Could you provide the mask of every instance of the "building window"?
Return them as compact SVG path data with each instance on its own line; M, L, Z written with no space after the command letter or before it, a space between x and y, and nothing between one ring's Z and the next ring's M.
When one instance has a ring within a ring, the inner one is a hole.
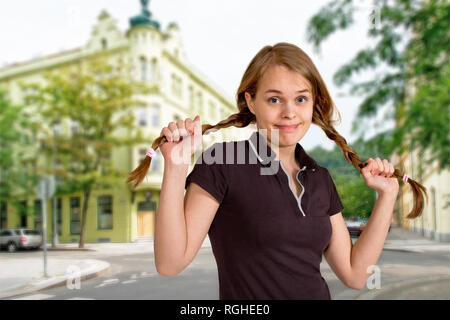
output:
M151 107L151 119L152 126L154 126L158 127L160 123L159 118L159 105L155 104Z
M28 212L27 201L22 201L19 203L20 209L19 207L20 225L19 227L27 228L27 220Z
M157 61L154 57L151 62L150 77L150 81L151 83L156 82L157 66Z
M173 73L171 78L172 82L172 94L173 94L179 98L182 98L182 79L178 76L174 74Z
M141 57L140 60L140 68L141 82L146 82L147 80L147 63L145 58L143 57Z
M177 94L180 99L183 97L183 82L181 78L178 78L177 89Z
M42 230L42 212L41 208L42 208L41 204L41 200L35 200L34 203L34 229L38 230Z
M151 161L150 169L152 173L155 172L160 172L160 162L158 156L156 155ZM147 149L143 148L140 148L138 151L138 163L140 163L145 159L146 155Z
M70 200L70 233L73 235L78 235L80 234L81 226L81 214L80 197L71 197Z
M138 122L139 126L146 126L147 124L147 107L142 105L138 107Z
M141 148L140 150L139 148L138 154L139 156L138 163L140 163L145 159L146 155L147 149L145 149Z
M104 195L106 196L99 196L98 199L98 229L112 229L113 227L113 222L112 218L113 214L112 207L112 196L108 195Z
M150 169L151 169L151 172L155 173L159 173L160 171L160 160L158 156L154 156L156 157L152 158Z
M192 109L194 106L194 98L193 87L191 86L190 85L188 89L189 95L189 105Z
M7 202L2 201L1 203L0 201L0 229L3 229L7 228Z
M57 223L57 227L56 225L58 235L61 236L62 234L62 200L61 198L57 198L56 205L56 211ZM52 225L53 223L53 216L52 218Z
M176 97L180 97L180 79L179 77L175 75L174 78L174 90L173 92Z
M104 37L101 41L103 51L104 50L108 49L107 48L107 41Z
M203 106L203 100L202 93L200 92L198 92L197 95L196 109L196 113L201 113Z
M216 108L217 108L215 104L211 101L209 103L209 115L211 120L216 121L217 116L216 113Z

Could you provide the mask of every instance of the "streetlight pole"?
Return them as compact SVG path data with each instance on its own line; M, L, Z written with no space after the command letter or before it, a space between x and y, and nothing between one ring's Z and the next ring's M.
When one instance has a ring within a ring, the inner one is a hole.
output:
M57 215L57 200L55 196L53 194L52 203L52 208L53 206L52 215L52 248L56 248L56 246L58 243L58 236ZM53 170L55 169L56 165L56 149L55 145L57 134L57 129L53 127L53 135L54 139L52 149L52 160ZM56 174L53 174L53 180L55 184L55 189L57 185L56 180Z
M44 277L46 278L48 277L47 272L47 250L46 241L47 243L46 234L46 199L45 195L41 197L42 211L42 232L44 255Z
M53 194L52 203L53 208L52 213L53 222L52 225L52 248L56 248L56 245L58 241L57 228L57 212L56 214L57 207L56 198ZM52 158L53 170L55 167L55 145L53 145L52 152ZM55 178L55 174L53 177Z
M36 192L38 196L41 200L42 213L42 235L43 241L44 263L44 277L48 277L47 272L47 245L46 247L47 242L46 223L47 223L46 218L46 201L52 197L54 193L55 189L54 179L47 177L43 177L39 180Z

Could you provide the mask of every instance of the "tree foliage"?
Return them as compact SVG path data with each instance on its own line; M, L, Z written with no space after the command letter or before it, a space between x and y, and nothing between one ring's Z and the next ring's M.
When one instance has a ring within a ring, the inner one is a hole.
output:
M327 4L308 21L308 40L313 44L316 51L320 51L320 45L335 32L349 28L354 22L354 18L361 4L372 7L368 37L373 38L373 46L358 51L352 60L340 67L334 75L333 79L337 86L349 85L351 94L364 97L354 121L352 130L364 139L367 120L377 115L382 107L389 106L384 120L396 120L396 127L382 133L375 142L383 143L379 148L385 148L389 154L395 152L401 153L408 149L417 148L422 155L428 149L431 156L422 160L427 164L437 161L441 170L450 168L450 144L449 140L450 108L449 94L450 76L450 61L448 54L450 2L438 0L421 1L409 0L342 1L334 0ZM352 82L353 77L363 70L374 70L374 76L371 80L363 82Z
M370 188L366 185L363 177L355 168L346 161L340 148L336 146L330 151L325 149L320 146L317 146L307 153L316 160L318 164L328 169L332 177L344 207L342 214L345 217L353 217L357 216L363 218L369 217L373 209L376 199L376 191ZM378 147L377 139L382 137L376 136L367 141L359 139L352 143L352 147L356 150L359 156L364 159L379 157L383 159L387 157L386 151Z
M29 134L22 129L27 128L33 129L33 124L23 112L23 105L17 105L12 102L8 93L4 90L0 90L0 203L6 203L15 208L15 212L19 215L23 214L27 215L32 213L32 207L26 207L16 198L21 194L34 194L36 183L38 176L37 172L32 169L36 167L36 159L26 151L30 138Z
M28 105L35 107L38 117L33 120L40 124L38 139L40 143L39 153L45 158L41 172L58 175L60 183L57 190L57 195L81 192L83 196L80 241L79 247L84 246L89 198L93 189L112 189L119 186L123 188L123 181L128 172L113 166L113 152L121 147L130 147L135 144L147 141L135 124L134 108L145 103L140 97L152 90L144 83L135 82L130 76L129 67L121 60L115 64L110 63L111 58L105 53L93 58L82 60L73 65L45 73L43 83L33 83L25 85L34 93L27 96Z

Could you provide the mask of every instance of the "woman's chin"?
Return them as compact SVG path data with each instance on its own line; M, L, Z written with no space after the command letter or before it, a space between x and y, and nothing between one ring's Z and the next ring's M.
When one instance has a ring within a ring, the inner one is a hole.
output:
M291 132L289 133L279 133L278 138L278 143L280 147L288 146L296 144L300 139L299 138L299 133ZM272 137L271 136L270 141L272 141ZM274 137L275 139L273 140L276 140L275 135Z

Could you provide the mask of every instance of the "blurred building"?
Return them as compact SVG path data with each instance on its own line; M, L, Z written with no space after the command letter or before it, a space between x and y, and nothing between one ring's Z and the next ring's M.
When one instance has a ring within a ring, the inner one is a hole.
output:
M124 33L118 29L116 22L104 9L100 14L86 45L82 47L6 66L0 69L0 86L6 89L12 102L20 104L27 93L20 87L19 82L41 82L43 72L60 68L103 51L107 51L113 56L125 56L133 67L133 77L152 86L155 90L145 98L146 104L136 108L136 126L140 126L149 138L149 144L118 148L112 152L114 165L130 172L141 162L153 140L160 135L161 129L171 121L200 115L203 123L215 124L238 110L233 99L229 97L212 81L188 61L183 45L178 25L173 21L163 31L159 22L152 18L152 14L147 8L147 1L142 1L142 12L130 19L129 29ZM89 201L88 219L86 225L86 242L130 242L140 240L153 235L156 209L160 193L163 170L163 158L159 152L153 160L146 180L134 191L129 184L118 190L94 190ZM81 192L56 199L56 210L58 218L59 242L78 242L81 222L81 209L83 202L83 196ZM20 195L22 203L35 208L35 214L28 216L23 213L17 213L6 203L0 204L0 228L11 227L41 228L40 207L40 200L33 195ZM228 128L204 136L204 149L215 142L246 139L256 127L252 126L246 129ZM51 241L52 199L47 202L47 240ZM76 129L75 123L62 123L61 132L69 132Z
M449 170L442 170L436 160L431 163L431 165L426 165L425 161L431 159L430 149L422 152L410 145L404 147L406 151L401 154L395 153L390 157L390 161L400 169L404 173L421 184L427 189L428 199L424 196L424 209L420 217L413 219L406 218L413 208L413 194L409 183L400 182L400 188L394 211L394 222L406 229L413 231L423 236L433 240L445 242L450 242L450 174ZM413 81L407 81L406 91L408 97L413 97L417 91ZM396 118L396 126L401 126L405 119Z
M395 164L400 163L399 168L410 177L423 185L427 190L429 201L425 200L424 210L421 216L415 219L407 219L406 217L412 209L413 203L413 196L410 184L401 182L400 189L395 208L396 220L402 227L418 233L433 240L445 242L450 242L450 175L449 170L440 170L436 161L430 166L425 167L423 164L425 158L429 156L428 150L423 154L418 154L418 150L413 150L404 153L401 157L397 154L393 155L390 160Z

